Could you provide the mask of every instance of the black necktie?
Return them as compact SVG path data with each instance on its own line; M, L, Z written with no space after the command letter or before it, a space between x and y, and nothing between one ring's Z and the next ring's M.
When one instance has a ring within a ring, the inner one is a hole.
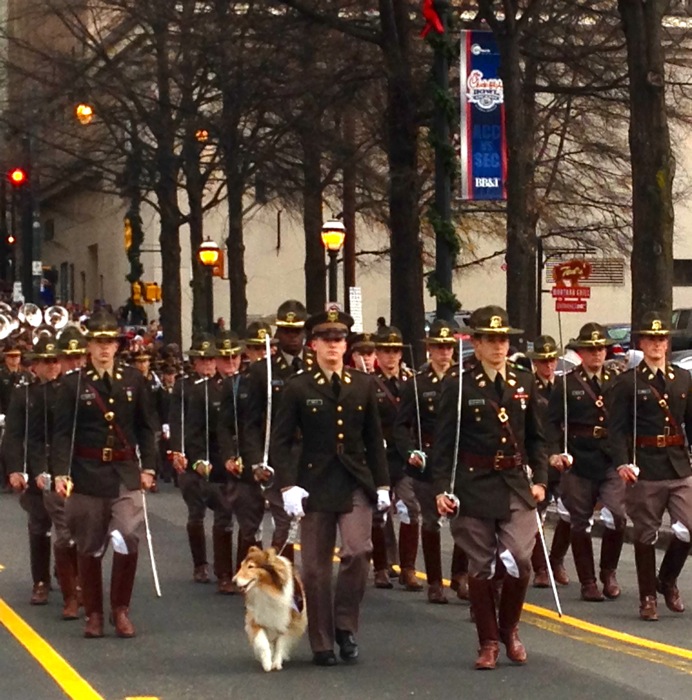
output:
M498 372L496 375L494 383L496 392L497 392L499 398L502 399L504 391L504 381L502 375Z
M102 379L104 385L107 391L110 393L112 388L111 379L108 373L109 372L104 372Z
M334 395L338 400L340 393L341 383L338 373L334 372L331 379L332 389Z
M294 372L297 373L301 371L303 367L302 359L298 356L295 356L292 361L292 367Z
M596 394L596 395L600 395L601 391L600 383L599 382L595 374L591 379L591 383Z
M657 387L661 393L665 392L665 377L662 371L659 369L656 374L655 380Z

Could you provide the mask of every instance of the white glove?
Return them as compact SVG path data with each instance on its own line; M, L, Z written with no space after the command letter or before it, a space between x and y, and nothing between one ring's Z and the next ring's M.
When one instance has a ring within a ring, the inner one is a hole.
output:
M381 488L377 490L377 511L385 511L389 509L391 505L391 501L389 489Z
M162 423L162 433L164 438L166 439L170 439L170 426L168 423L164 423L163 425Z
M306 490L298 486L292 486L282 493L284 508L285 512L292 518L301 518L305 516L305 513L303 507L303 499L307 498L309 494Z

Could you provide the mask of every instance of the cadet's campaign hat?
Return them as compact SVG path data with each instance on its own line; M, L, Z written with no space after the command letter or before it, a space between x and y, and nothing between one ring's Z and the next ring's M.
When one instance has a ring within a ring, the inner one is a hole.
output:
M67 326L61 330L57 337L57 341L59 354L69 356L86 354L86 348L87 342L86 337L78 327L74 326Z
M201 333L193 338L190 349L188 352L188 356L192 358L196 357L207 358L212 358L217 356L217 352L216 348L215 339L213 335L209 333Z
M32 351L28 355L29 359L33 360L48 359L53 359L57 358L59 353L57 340L54 335L47 333L40 336L36 342Z
M246 328L244 341L246 345L253 346L265 346L266 338L268 335L270 338L270 344L274 345L278 343L278 340L271 338L272 331L271 327L268 323L257 321L248 325L247 330Z
M223 331L216 337L216 349L219 356L227 357L236 355L240 353L241 347L238 335L232 331Z
M394 326L383 326L378 331L375 337L375 344L376 348L403 348L403 336L400 330Z
M19 344L16 340L12 338L8 338L5 343L2 353L3 355L18 356L22 354L22 350Z
M305 326L307 319L307 312L305 307L300 301L294 300L287 300L280 305L277 311L276 322L277 327L284 328L293 328L300 329Z
M571 343L574 348L596 348L611 346L615 341L609 338L606 333L604 328L600 324L593 322L589 322L582 326L577 337Z
M349 344L352 351L361 352L359 353L374 351L375 347L375 334L371 333L360 333L356 334L352 334Z
M554 359L558 357L558 350L555 339L548 335L541 335L535 339L533 349L526 353L530 360L543 360Z
M153 353L148 347L144 346L131 354L130 359L133 361L141 361L152 360Z
M100 309L90 316L87 322L87 339L94 339L105 338L110 339L118 339L121 335L117 321L113 315L104 309Z
M314 315L308 318L305 324L305 329L309 336L327 339L346 339L350 329L355 320L349 315L337 309L331 309Z
M468 324L471 328L474 335L519 335L525 332L521 329L510 327L507 311L498 306L490 305L476 309L471 315L469 319Z
M442 319L435 319L432 323L429 330L428 335L423 341L430 345L436 344L445 345L449 344L454 346L457 342L455 333L459 331L458 325L454 322L447 321Z
M635 333L641 336L657 336L664 337L671 334L670 324L665 321L660 313L651 310L643 315L640 329L636 330Z

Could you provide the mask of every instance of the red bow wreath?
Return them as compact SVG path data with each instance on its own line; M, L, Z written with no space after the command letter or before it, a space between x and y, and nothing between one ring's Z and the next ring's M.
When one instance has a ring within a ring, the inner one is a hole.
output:
M433 0L423 0L422 13L426 21L426 23L420 35L424 39L433 28L439 34L444 34L444 27L434 7Z

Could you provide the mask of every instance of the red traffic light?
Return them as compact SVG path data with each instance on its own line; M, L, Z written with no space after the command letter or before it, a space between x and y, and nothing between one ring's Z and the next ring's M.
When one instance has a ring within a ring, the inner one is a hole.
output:
M8 172L8 179L12 185L19 187L25 184L27 180L27 174L25 170L21 168L17 167L12 169Z

